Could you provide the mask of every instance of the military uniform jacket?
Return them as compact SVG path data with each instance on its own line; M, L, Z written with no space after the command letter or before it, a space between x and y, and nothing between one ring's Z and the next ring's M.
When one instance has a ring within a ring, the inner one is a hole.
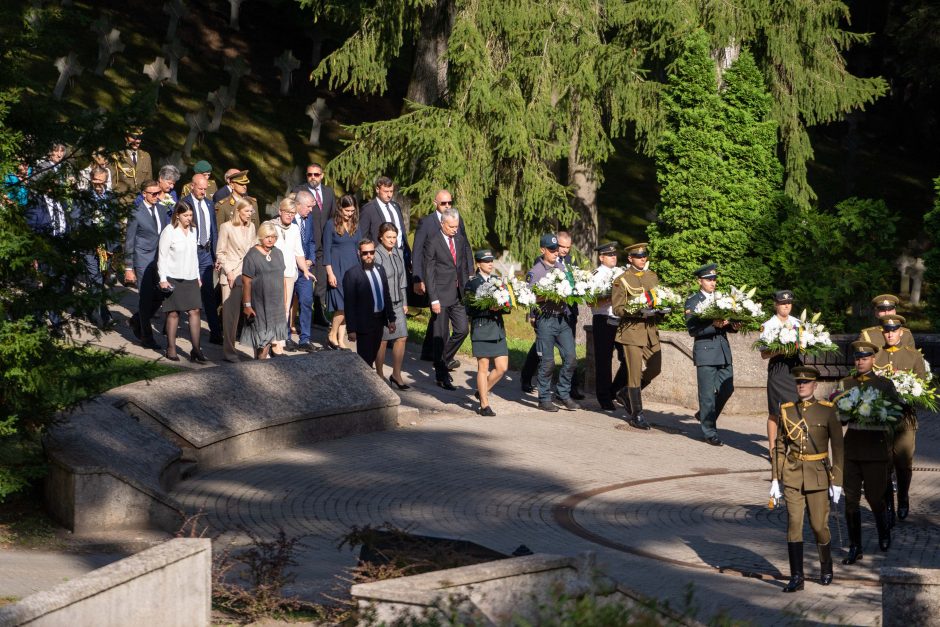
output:
M827 401L812 400L795 403L782 403L781 408L781 421L774 451L775 455L774 475L777 480L788 487L812 491L828 489L830 482L825 463L831 446L832 485L841 486L843 481L844 453L842 428L833 404ZM816 460L804 458L821 455L827 456Z
M871 342L877 346L881 346L884 342L884 337L881 326L873 326L862 330L859 335L859 340ZM903 332L900 339L900 345L912 348L916 348L915 342L911 330L906 327L902 327Z
M637 270L631 266L613 282L611 297L614 315L621 318L616 337L618 343L630 346L655 347L659 345L658 328L655 317L646 318L626 314L625 309L627 303L637 297L642 295L658 285L658 276L652 271Z
M695 366L720 366L732 364L732 357L730 345L726 334L736 332L730 325L720 329L716 328L711 321L698 318L693 313L697 305L705 301L706 295L700 290L687 299L685 305L685 311L686 323L689 334L695 338L693 349L693 361Z
M920 377L926 377L926 365L922 354L917 350L911 347L898 345L899 346L883 346L875 356L874 367L876 371L881 370L899 371L904 370L909 371ZM913 407L905 406L904 416L898 422L897 431L912 429L917 429L917 420L916 413Z
M128 195L132 198L140 191L140 187L143 182L154 179L150 154L144 150L138 149L137 154L137 165L133 164L129 151L124 150L113 155L109 168L111 172L112 189L116 195Z
M506 337L502 311L493 311L489 309L483 309L467 305L466 310L470 320L471 341L503 341ZM487 278L481 275L476 275L467 282L464 293L474 293Z
M887 427L881 428L870 427L863 429L850 423L845 435L844 443L846 459L854 461L871 461L888 462L891 458L891 443L892 439ZM845 377L838 384L837 391L841 393L855 387L872 387L879 390L893 398L897 398L893 384L885 378L868 373L868 374Z
M230 194L216 203L214 208L216 216L216 220L218 225L231 221L234 215L236 201L234 194ZM251 218L257 229L260 225L259 207L256 199L250 196L243 197L252 204L254 210Z

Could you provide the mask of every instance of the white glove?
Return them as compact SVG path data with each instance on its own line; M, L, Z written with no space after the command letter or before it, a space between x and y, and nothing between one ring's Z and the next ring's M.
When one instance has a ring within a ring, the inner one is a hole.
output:
M783 495L780 489L778 481L775 478L772 482L769 496L774 499L780 499Z
M829 489L829 494L834 504L838 504L842 494L842 486L831 486Z

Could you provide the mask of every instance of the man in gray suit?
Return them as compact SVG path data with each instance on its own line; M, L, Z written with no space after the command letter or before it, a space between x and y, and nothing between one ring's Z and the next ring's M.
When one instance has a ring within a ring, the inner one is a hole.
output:
M139 294L138 310L129 320L131 328L143 347L159 351L160 347L154 339L151 320L162 302L162 294L156 289L157 283L156 267L160 233L167 223L166 215L157 203L161 190L158 181L148 180L141 185L143 199L135 208L127 224L125 244L125 283L136 282Z
M724 406L734 391L733 378L732 356L727 334L737 332L740 324L722 320L702 319L695 315L696 307L714 297L717 277L717 264L707 264L694 271L701 289L688 298L685 304L685 315L688 332L694 339L693 360L697 373L698 398L699 410L695 416L700 422L706 442L714 446L722 446L716 427L717 420Z

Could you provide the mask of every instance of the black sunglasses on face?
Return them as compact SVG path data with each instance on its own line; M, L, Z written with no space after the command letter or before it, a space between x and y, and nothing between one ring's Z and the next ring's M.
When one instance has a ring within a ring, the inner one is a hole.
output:
M365 251L360 251L360 256L366 256L373 255L375 254L375 250L363 250Z
M440 201L438 204L442 206L451 206L453 205L453 201Z
M318 177L322 176L322 172L308 172L306 175L309 177Z

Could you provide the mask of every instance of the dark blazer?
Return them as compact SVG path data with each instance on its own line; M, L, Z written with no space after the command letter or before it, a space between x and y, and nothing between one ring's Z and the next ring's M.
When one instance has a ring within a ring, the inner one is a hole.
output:
M396 320L389 289L388 279L382 266L374 266L379 272L381 278L384 304L383 314L380 318L374 315L374 302L371 285L362 266L359 264L347 270L342 280L344 300L344 309L346 317L347 332L367 334L377 332L381 333L381 328Z
M379 227L386 221L383 211L379 207L377 199L373 198L361 208L359 224L363 236L372 239L378 248ZM396 213L403 231L401 235L403 242L402 253L407 267L411 262L411 250L408 243L408 224L404 219L400 206L394 200L388 203Z
M159 243L160 233L157 229L153 216L145 204L142 203L134 208L127 224L124 249L125 255L125 267L138 269L145 268L156 259ZM157 214L161 223L161 231L168 223L166 216L157 204Z
M693 361L695 366L720 366L732 364L732 354L727 337L727 333L737 332L729 326L719 329L714 326L711 320L704 320L697 317L692 313L697 305L705 300L705 296L700 290L686 300L685 307L686 324L689 334L695 338L693 350Z
M316 258L316 263L323 264L323 235L328 224L331 223L337 209L335 193L332 188L321 184L322 207L315 206L311 214L314 221L314 229L313 234ZM292 190L292 194L303 190L309 192L316 198L312 188L304 184L295 186Z
M30 194L28 203L24 213L24 217L28 225L34 232L41 233L53 233L53 222L45 196L34 194ZM59 208L59 217L63 223L61 226L63 233L67 232L69 227L69 213L59 200L54 200L53 203Z
M315 255L317 248L315 243L314 232L316 226L313 211L307 216L306 225L305 238L301 238L302 247L304 252L304 257L309 261L315 261ZM300 229L300 224L302 220L299 214L294 217L294 222Z
M430 234L440 234L440 220L434 211L420 220L414 239L412 262L413 282L426 282L424 267L424 246ZM474 265L470 248L468 245L465 252L465 258L462 259L458 249L458 262L463 261L466 276L470 276L473 272ZM462 236L464 240L468 241L462 216L458 224L458 234Z
M213 205L226 198L231 195L232 191L229 185L225 185L212 194L212 201Z
M218 240L218 229L215 217L215 210L211 200L207 196L204 200L209 216L209 242L212 261L214 262L216 258L216 248ZM195 209L196 205L196 200L191 193L180 200L178 204L185 204L193 210L194 216L192 225L198 236L199 230L199 212Z
M458 231L454 237L454 243L458 262L455 264L449 248L439 226L437 232L428 236L424 243L423 267L425 274L425 285L430 303L437 300L443 308L462 302L466 285L469 279L470 273L464 260L470 257L469 244L465 236Z

